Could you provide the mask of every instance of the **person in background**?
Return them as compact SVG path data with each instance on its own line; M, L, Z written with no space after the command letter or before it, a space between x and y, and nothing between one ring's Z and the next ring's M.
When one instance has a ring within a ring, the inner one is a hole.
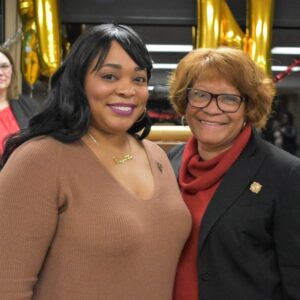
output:
M274 113L268 121L266 127L262 131L262 137L278 147L279 147L294 155L299 156L298 150L297 135L297 130L294 124L294 118L291 112L285 109L284 110Z
M144 139L150 129L146 109L152 62L145 45L135 31L124 25L102 24L85 31L76 41L62 65L52 77L49 98L41 112L32 119L27 130L8 139L3 157L4 167L0 175L0 296L1 300L28 299L82 300L115 299L171 300L176 269L180 254L191 228L191 216L182 199L173 170L166 154L158 145Z
M8 135L18 132L21 129L25 129L28 125L29 120L39 109L38 103L33 99L24 95L18 95L16 82L17 80L14 63L8 49L0 46L0 157L2 154L5 140Z
M261 139L258 129L264 126L271 112L275 89L272 81L243 51L231 48L222 47L215 49L195 49L183 58L170 78L170 98L177 112L185 117L193 135L187 142L170 150L169 157L176 173L183 197L190 210L193 220L192 232L184 248L177 270L174 293L174 300L212 299L217 300L295 300L300 298L300 159Z
M287 111L282 113L281 120L281 128L282 140L283 140L282 144L282 148L292 154L296 155L298 154L297 131L297 130L294 124L294 118L291 112Z

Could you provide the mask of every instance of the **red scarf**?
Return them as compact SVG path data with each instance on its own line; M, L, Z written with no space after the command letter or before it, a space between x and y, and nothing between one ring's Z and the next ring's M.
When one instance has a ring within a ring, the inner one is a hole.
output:
M198 153L197 140L193 137L188 141L183 152L182 165L179 174L179 184L181 188L183 197L185 202L189 208L192 215L193 225L190 236L185 245L178 265L174 290L174 300L198 300L198 281L197 262L198 242L201 222L208 205L225 174L236 160L239 156L249 141L251 134L251 128L248 124L240 134L231 148L212 159L205 161L201 159Z

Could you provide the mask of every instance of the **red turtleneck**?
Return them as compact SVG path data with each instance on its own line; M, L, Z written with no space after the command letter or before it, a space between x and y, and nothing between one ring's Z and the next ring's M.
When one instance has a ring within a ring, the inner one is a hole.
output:
M181 168L179 174L179 182L184 200L189 208L192 215L193 224L191 233L186 243L181 256L178 267L175 281L174 294L174 300L198 300L198 283L197 260L199 233L202 219L208 205L225 174L246 146L251 136L251 126L247 125L236 140L232 147L223 153L212 159L204 161L199 156L197 148L197 139L191 138L187 143L183 155Z

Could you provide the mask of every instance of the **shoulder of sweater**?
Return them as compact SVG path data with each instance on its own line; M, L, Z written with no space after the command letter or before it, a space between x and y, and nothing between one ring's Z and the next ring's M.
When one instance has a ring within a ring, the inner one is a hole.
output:
M39 136L29 140L22 144L19 148L30 148L31 151L35 149L50 147L49 148L50 151L53 148L58 149L58 148L63 146L65 144L49 136Z
M144 145L151 151L156 155L169 161L168 153L161 147L159 145L152 141L146 140L144 140ZM184 144L183 145L184 147Z
M162 155L166 155L165 151L157 144L154 142L147 139L145 139L142 141L145 147L146 147L152 151L158 152L157 153Z
M66 161L62 156L63 150L63 144L51 138L45 137L37 137L26 142L13 151L7 162L1 171L2 180L9 180L9 178L13 178L18 182L25 180L29 182L33 181L39 186L47 190L47 186L55 189L58 177L60 177ZM48 178L52 178L54 180L48 180Z
M61 156L63 151L64 145L63 143L56 140L50 137L41 136L29 140L24 143L17 148L12 154L9 160L14 159L20 162L23 160L26 164L30 163L43 165L54 164L56 160L57 162L61 160Z

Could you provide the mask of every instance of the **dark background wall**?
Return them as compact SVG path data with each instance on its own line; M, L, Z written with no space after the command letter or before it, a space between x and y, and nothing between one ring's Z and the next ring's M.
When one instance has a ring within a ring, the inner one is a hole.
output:
M142 36L145 42L151 44L192 44L192 26L195 26L197 22L197 0L191 0L114 0L59 0L61 22L66 24L69 23L75 23L94 24L106 22L117 22L132 25ZM280 46L293 47L300 46L300 0L274 0L274 15L272 35L272 47ZM246 27L247 0L226 0L234 16L242 28ZM154 53L153 58L157 63L166 62L171 63L175 63L181 58L182 54L170 53ZM300 83L299 74L291 74L288 79L278 83L278 88L280 89L300 87ZM273 55L272 60L274 65L289 65L298 56L277 55ZM156 84L160 83L164 84L165 71L155 71L153 78L153 83Z
M144 0L86 0L82 1L70 0L59 0L62 22L70 23L74 22L87 23L96 23L110 21L117 21L126 23L137 24L184 25L196 25L196 18L197 0L154 0L148 1ZM299 19L300 4L300 0L275 0L275 10L274 27L300 27L300 17ZM247 0L226 0L235 17L241 25L245 25Z

